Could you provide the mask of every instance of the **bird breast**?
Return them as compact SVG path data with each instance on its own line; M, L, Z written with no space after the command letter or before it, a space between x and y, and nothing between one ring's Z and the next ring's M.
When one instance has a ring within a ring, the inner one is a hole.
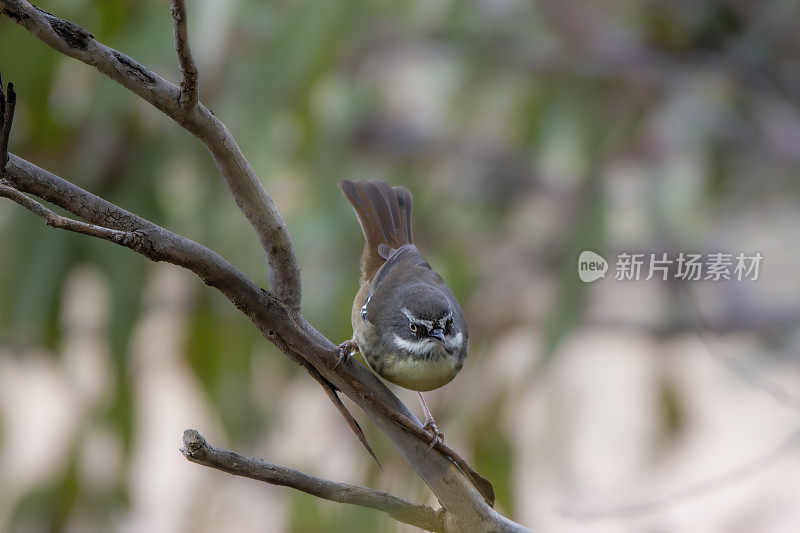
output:
M396 336L394 346L387 346L380 341L372 324L364 320L355 335L360 350L369 367L383 378L397 385L411 390L424 391L438 388L450 382L457 374L463 365L463 360L455 354L450 354L438 342L431 340L427 343L414 343ZM414 344L408 347L403 343Z

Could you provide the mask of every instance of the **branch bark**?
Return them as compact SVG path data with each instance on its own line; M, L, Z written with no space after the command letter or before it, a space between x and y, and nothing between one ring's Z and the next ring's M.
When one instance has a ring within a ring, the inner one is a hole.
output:
M180 86L180 104L184 113L189 113L196 105L198 101L198 72L190 48L188 36L186 7L184 0L171 0L171 12L176 53L179 60L179 70L181 75Z
M490 484L453 450L443 443L437 443L433 452L427 453L432 435L425 431L417 419L377 377L362 365L351 360L334 368L337 358L336 346L310 325L300 312L300 274L286 226L276 208L227 128L199 102L187 112L181 104L181 90L122 53L99 43L83 28L45 12L22 0L0 0L0 11L56 50L92 66L158 108L200 139L211 153L238 206L253 226L267 255L270 292L262 290L233 265L210 249L133 214L90 193L10 153L3 177L10 196L41 216L50 217L41 204L17 192L30 194L59 206L99 228L134 235L132 239L120 239L122 244L155 261L166 261L191 270L207 283L221 291L241 311L248 316L263 335L294 361L300 363L335 399L337 390L350 397L388 437L435 494L445 510L444 526L447 531L528 531L491 509L494 497ZM352 428L355 421L348 412L345 417ZM91 229L96 235L102 237L105 232Z
M290 487L320 498L336 502L357 505L385 512L398 521L416 526L423 529L436 532L445 532L445 513L443 509L435 510L429 506L409 502L393 494L378 490L319 478L299 471L253 458L246 458L233 451L215 448L196 430L188 429L183 434L183 446L180 450L189 461L234 475L245 477L272 484Z
M110 229L79 221L74 220L61 216L7 184L6 179L0 179L0 196L10 199L43 219L48 226L99 238L121 244L134 241L137 237L134 233Z
M20 193L27 193L52 203L98 227L135 236L130 242L118 242L154 261L166 261L190 270L200 277L205 283L218 289L230 299L235 306L249 315L254 313L253 308L263 308L265 313L279 305L274 297L262 291L235 266L208 248L185 237L176 234L98 197L79 187L12 154L8 154L8 163L3 177L8 185Z
M4 93L2 79L0 76L0 176L5 170L8 157L8 143L13 119L16 100L16 96L12 82L8 84L7 89Z

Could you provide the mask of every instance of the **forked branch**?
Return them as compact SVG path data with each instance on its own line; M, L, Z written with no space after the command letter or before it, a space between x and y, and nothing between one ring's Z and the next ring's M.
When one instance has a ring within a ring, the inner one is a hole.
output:
M4 164L0 194L31 210L52 225L109 240L128 247L155 261L166 261L188 269L229 298L234 305L252 320L263 336L310 373L320 383L363 443L367 444L356 421L338 400L337 390L352 399L387 436L436 495L444 510L422 513L434 520L429 524L434 529L470 531L527 531L490 508L493 497L491 485L449 447L439 442L432 453L427 453L431 435L373 373L352 360L333 369L337 359L336 346L314 329L300 313L300 274L286 226L272 201L225 125L196 99L197 75L188 44L185 7L181 1L172 2L176 49L181 67L181 88L176 87L127 56L96 41L89 32L21 0L0 0L0 12L58 51L94 67L177 121L206 145L237 204L255 229L267 257L270 292L262 290L229 262L206 247L154 224L98 197L6 151L13 113L13 90L3 99L0 130L0 159ZM49 201L86 222L60 216L31 197ZM384 493L359 488L361 499ZM388 495L380 496L398 505L403 501Z
M136 239L136 235L132 232L114 230L79 221L74 220L61 216L19 191L10 186L5 179L0 179L0 197L8 198L43 219L48 226L99 238L123 245L131 245Z

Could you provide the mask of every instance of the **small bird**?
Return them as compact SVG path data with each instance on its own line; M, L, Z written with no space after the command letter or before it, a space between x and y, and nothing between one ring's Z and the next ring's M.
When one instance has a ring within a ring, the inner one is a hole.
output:
M423 258L413 242L411 221L412 195L405 187L391 187L386 182L367 180L352 181L341 179L338 185L355 210L366 240L361 259L360 288L354 300L351 317L354 338L341 344L338 364L356 351L360 352L371 369L387 381L418 392L425 416L424 428L434 434L431 449L442 436L420 392L438 388L450 382L463 367L468 351L468 335L466 322L456 297L443 280Z

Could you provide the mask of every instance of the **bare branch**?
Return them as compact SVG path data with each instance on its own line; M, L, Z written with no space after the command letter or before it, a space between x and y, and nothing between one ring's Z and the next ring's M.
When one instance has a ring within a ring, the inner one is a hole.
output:
M13 121L16 99L13 83L9 83L6 92L3 91L3 87L2 78L0 78L0 177L4 174L6 168L8 156L8 145L11 127Z
M131 241L124 238L117 244L123 244L154 261L166 261L192 271L206 283L220 290L238 308L250 316L257 315L265 324L276 319L268 314L280 306L271 295L262 291L239 270L229 262L208 248L156 225L92 194L87 191L10 153L4 178L15 191L31 194L48 201L68 211L101 229L112 230L136 237ZM41 216L42 211L33 211Z
M296 352L275 335L273 335L273 342L277 345L296 363L305 369L309 374L322 387L326 394L345 420L362 445L374 460L379 468L383 469L381 462L369 444L359 424L338 396L336 387L329 381L308 361L300 354Z
M10 199L43 219L48 226L96 237L119 244L132 243L137 239L134 233L109 229L79 221L73 220L59 215L19 191L8 185L5 179L0 179L0 196Z
M198 71L191 52L188 36L186 7L184 0L171 0L171 12L176 52L179 60L179 70L181 75L180 88L180 103L184 112L188 113L194 108L198 101Z
M341 400L338 395L335 387L328 381L307 361L300 358L304 363L297 363L305 367L309 373L322 387L331 401L343 417L353 433L355 434L359 441L376 463L379 469L383 470L381 462L368 442L362 429L356 420Z
M325 391L330 395L334 387L350 397L394 443L415 470L431 488L448 511L448 517L464 530L495 528L499 531L527 531L490 508L470 484L483 479L454 451L442 443L437 444L434 452L426 453L431 437L411 413L378 378L362 365L349 361L332 370L337 357L336 347L311 326L302 316L291 312L269 293L261 290L229 262L204 246L169 231L100 198L10 153L5 178L15 189L49 201L98 226L136 235L133 243L121 243L154 261L166 261L191 270L208 284L218 289L259 328L263 335L294 361L302 365L318 382L326 384ZM341 412L351 426L355 421L349 413ZM437 451L443 451L450 459Z
M22 0L0 0L0 13L9 17L58 51L95 67L165 113L199 138L210 151L237 204L256 230L267 256L270 293L260 289L229 262L207 248L128 212L12 154L9 158L5 176L12 188L49 201L102 228L134 233L139 238L129 247L155 261L164 260L191 270L208 284L217 288L251 319L265 337L274 343L292 360L304 359L306 370L313 368L329 394L335 388L352 399L389 438L413 468L434 492L447 513L447 520L460 530L528 531L490 508L493 498L491 485L450 448L439 442L434 452L428 453L431 437L407 408L372 372L351 360L333 370L337 357L336 347L307 322L299 312L300 294L299 270L286 227L275 206L226 127L199 102L188 114L180 106L180 89L123 54L99 43L83 28L45 12ZM356 421L347 413L348 424ZM481 490L482 496L470 483Z
M179 88L121 52L97 42L92 34L78 25L45 12L24 0L0 0L0 12L22 26L45 43L61 53L94 67L103 74L116 81L173 119L203 142L211 154L237 205L255 229L267 258L269 287L276 297L292 309L299 309L301 294L300 271L285 223L252 167L225 125L199 102L188 114L181 105L181 92Z
M187 429L183 435L184 447L180 450L189 461L214 468L234 475L246 477L271 484L290 487L317 497L340 503L357 505L385 512L398 521L416 526L429 531L440 532L445 531L445 513L443 509L435 510L426 505L411 503L395 495L383 491L319 478L282 466L269 463L253 458L247 458L229 450L215 448L207 442L205 438L195 430Z
M405 440L410 437L420 443L419 450L415 450L412 465L426 471L425 463L436 460L436 454L425 454L431 437L401 402L370 372L357 364L342 364L336 373L329 369L336 358L335 346L317 332L301 317L293 317L267 293L261 291L235 267L211 250L130 213L10 153L6 178L15 189L32 194L49 201L96 225L136 235L134 242L122 241L127 246L155 261L164 260L193 271L208 284L219 289L241 310L251 318L265 336L296 362L301 355L306 361L305 368L319 381L312 368L337 388L342 390L373 418L380 417L387 432L387 423L392 422L391 432ZM492 503L491 485L448 445L438 442L435 448L449 457L474 485L480 487L485 499ZM361 432L354 430L360 441L372 453ZM310 364L312 360L328 362L328 366ZM354 420L342 413L352 429Z
M108 240L132 249L155 261L164 260L193 271L207 283L219 289L239 308L252 318L269 339L270 326L278 320L263 313L279 307L272 296L260 290L235 267L205 247L147 221L99 198L70 183L12 155L12 163L7 177L20 188L44 198L77 215L102 225L89 224L60 216L11 186L5 178L0 181L0 197L9 198L42 218L48 225ZM289 356L304 368L322 387L358 439L380 467L380 462L367 441L359 425L336 394L335 387L318 372L311 363L295 352ZM217 263L219 275L209 275L209 269L202 267L207 263ZM234 274L237 284L227 278L228 274Z

